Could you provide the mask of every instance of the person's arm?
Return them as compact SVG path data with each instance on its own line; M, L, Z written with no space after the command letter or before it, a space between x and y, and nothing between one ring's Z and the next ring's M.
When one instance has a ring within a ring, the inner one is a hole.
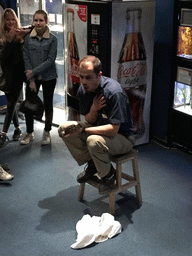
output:
M12 63L12 59L14 52L14 44L13 40L15 36L16 33L14 29L11 29L8 33L7 30L5 35L6 41L2 43L1 41L1 45L0 58L1 66L3 67L11 64Z
M93 125L92 127L89 127L85 128L85 132L88 134L94 134L98 135L112 137L110 136L115 136L118 132L120 125L121 124L109 124L97 126L94 126L94 124L96 123L98 115L98 113L102 108L106 106L106 101L104 96L102 95L104 94L99 94L93 99L93 103L88 114L85 115L85 120L89 123Z
M31 26L29 26L24 28L20 27L22 28L17 28L16 31L19 36L24 39L26 35L30 33L34 27L33 25Z
M107 124L105 125L95 126L91 127L87 127L84 129L85 131L88 135L92 135L92 134L104 136L111 137L115 136L118 132L120 125L118 124ZM82 128L81 131L82 133Z
M28 41L29 39L29 34L25 39L23 47L23 55L25 67L25 70L32 70L32 65L30 60L29 45Z
M12 42L15 37L17 32L16 31L14 28L12 28L8 31L5 31L5 37L7 42Z
M60 125L58 131L60 137L68 137L75 134L87 133L89 135L99 135L104 136L111 137L115 136L118 132L120 125L118 124L108 124L99 126L87 127L83 127L79 124L77 123L66 127L65 124Z
M29 73L31 74L32 72L32 64L30 60L29 45L28 41L29 39L29 35L25 37L25 39L23 47L23 55L25 67L25 72L27 80L30 80L28 81L32 82L36 79L33 78L33 74L31 75L29 75Z
M65 126L64 128L61 124L59 133L61 137L64 136L70 136L74 134L82 134L80 133L85 132L89 135L99 135L103 136L112 137L116 135L118 133L120 125L120 122L118 122L118 117L115 121L115 123L107 124L106 125L94 126L97 120L98 115L98 111L102 109L106 104L106 101L102 93L101 95L97 95L93 100L92 106L91 107L89 113L85 115L85 117L86 121L92 125L91 127L81 127L81 125L77 124L79 123L71 125L71 129L69 129L66 133L65 130ZM114 102L116 103L116 101L114 98Z
M88 114L85 115L85 120L89 123L93 125L96 123L98 115L98 111L100 111L104 106L105 108L106 102L106 101L103 95L104 94L100 94L94 97L96 98L93 99L93 103Z

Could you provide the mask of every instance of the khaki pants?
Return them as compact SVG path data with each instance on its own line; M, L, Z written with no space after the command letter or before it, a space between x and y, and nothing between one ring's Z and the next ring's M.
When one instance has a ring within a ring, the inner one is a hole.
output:
M111 166L109 158L109 154L116 155L128 153L132 149L134 144L132 135L128 138L124 137L123 135L119 134L113 137L109 137L97 135L80 134L80 135L75 134L68 137L64 137L63 140L68 148L73 157L80 166L92 159L93 160L97 170L98 176L102 178L108 174L110 170ZM84 122L69 121L59 126L58 131L63 129L67 127L72 124L80 124L85 127L90 127L90 123Z

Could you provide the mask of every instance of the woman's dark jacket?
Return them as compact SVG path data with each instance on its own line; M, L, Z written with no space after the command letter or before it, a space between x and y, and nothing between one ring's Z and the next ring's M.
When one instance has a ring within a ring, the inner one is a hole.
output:
M23 43L17 42L11 41L13 42L2 42L1 40L0 45L0 62L3 73L4 78L5 76L6 86L6 92L13 92L16 90L21 90L23 81L25 80L24 66L23 53Z

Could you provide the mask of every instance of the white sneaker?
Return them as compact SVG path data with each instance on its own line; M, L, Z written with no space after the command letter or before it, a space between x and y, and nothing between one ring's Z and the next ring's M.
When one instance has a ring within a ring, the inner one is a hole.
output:
M3 181L9 181L13 179L14 177L14 175L7 172L0 166L0 180Z
M23 139L21 140L20 141L21 146L22 145L26 145L30 143L34 138L34 133L33 132L31 133L27 133Z
M44 130L43 134L42 139L41 145L47 145L51 143L51 140L50 133Z

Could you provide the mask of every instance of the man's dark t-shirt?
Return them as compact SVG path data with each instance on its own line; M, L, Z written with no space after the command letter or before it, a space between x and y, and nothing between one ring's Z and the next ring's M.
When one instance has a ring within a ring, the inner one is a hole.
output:
M102 93L104 96L106 101L106 105L103 109L99 111L98 119L95 125L97 126L107 124L120 124L119 133L126 137L130 136L133 132L133 122L131 116L131 112L128 98L124 90L118 82L113 79L103 76L101 76L101 81L100 85L95 92L86 92L81 84L77 93L79 98L80 106L80 114L85 115L89 113L94 97L98 94Z

